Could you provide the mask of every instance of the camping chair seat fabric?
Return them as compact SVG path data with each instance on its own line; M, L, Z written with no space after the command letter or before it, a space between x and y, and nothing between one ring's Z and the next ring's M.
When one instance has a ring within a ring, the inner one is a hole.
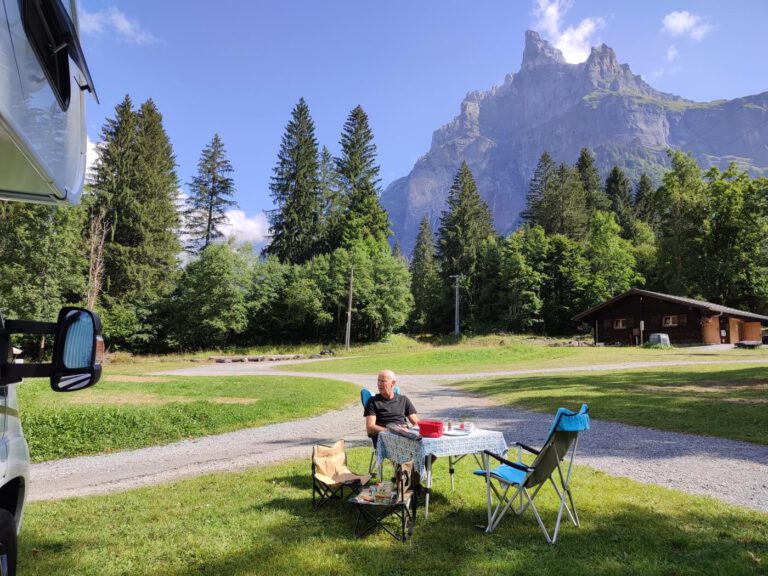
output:
M520 443L515 443L518 447L518 462L513 462L490 452L485 452L491 457L500 462L501 465L487 470L475 470L474 474L485 478L488 485L488 523L485 533L490 533L495 529L506 512L511 509L516 515L520 515L530 508L543 532L548 543L555 544L564 509L573 523L578 528L579 522L570 487L570 480L578 439L579 432L590 429L590 422L587 404L583 404L578 413L562 408L557 411L542 450L537 450ZM550 483L558 496L560 504L553 534L550 536L533 501L539 491L546 483ZM535 455L533 462L529 465L524 464L522 458L523 450ZM562 462L568 460L567 468L564 473ZM493 504L492 493L497 497L497 504Z
M339 440L331 446L317 445L313 447L312 464L313 496L313 507L317 508L332 498L344 498L344 487L349 488L351 492L358 492L370 479L370 475L358 475L348 469L346 462L346 454L343 440Z
M492 469L491 468L490 475L498 480L507 484L519 485L523 482L527 475L527 472L510 466L502 463L502 465ZM485 475L485 470L475 471L475 474Z

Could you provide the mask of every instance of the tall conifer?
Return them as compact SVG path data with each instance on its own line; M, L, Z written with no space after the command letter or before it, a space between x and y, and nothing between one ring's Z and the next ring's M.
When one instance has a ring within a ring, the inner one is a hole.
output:
M321 224L323 201L318 161L318 145L315 135L315 127L306 103L302 97L291 112L291 119L286 127L270 187L272 197L276 208L269 213L271 241L264 252L277 256L282 262L301 263L308 260L321 251Z
M431 314L439 300L439 288L440 284L437 264L435 256L435 239L427 216L425 215L421 221L412 256L410 268L411 276L411 291L414 301L414 308L412 314L412 322L417 329L423 329L428 326Z
M477 281L478 263L485 239L495 234L491 212L487 204L482 200L473 176L467 164L464 161L455 178L447 199L447 210L442 213L438 235L438 250L441 274L445 289L453 284L452 275L461 275L460 281L464 312L461 316L463 324L472 324L476 315L480 289ZM444 322L453 314L453 290L444 292L443 318Z
M335 160L341 188L345 196L346 208L343 229L343 241L345 245L350 245L358 240L371 237L379 241L385 241L390 232L388 215L379 202L379 167L376 163L376 147L373 141L373 134L369 126L368 117L362 107L358 106L352 110L345 123L340 141L341 147L341 156Z
M621 236L626 239L631 238L631 230L634 213L632 199L632 188L630 183L623 171L618 166L614 166L606 180L605 186L606 194L610 201L610 208L616 214L618 222L622 230Z
M586 148L582 148L578 159L575 166L582 183L586 197L586 203L588 211L592 213L596 210L605 210L609 208L610 203L603 189L600 176L595 163L595 159L590 149Z
M94 175L94 187L97 208L105 208L105 225L109 232L105 244L105 294L116 300L131 300L138 304L155 300L169 291L179 249L179 242L177 236L179 217L175 204L178 183L175 171L175 158L170 141L162 125L162 116L151 99L144 103L138 112L133 109L130 97L126 96L116 108L115 118L108 119L102 130L102 144Z
M532 224L537 224L540 213L540 207L544 197L548 184L556 168L554 161L548 152L544 151L540 157L532 177L526 197L526 208L521 214L522 219L526 222Z
M185 215L187 242L187 249L192 252L201 252L215 240L224 236L221 229L227 220L226 210L237 206L232 198L235 192L234 179L230 176L234 170L227 156L226 150L220 136L216 133L209 144L202 151L198 165L198 172L189 184L190 194L187 200Z

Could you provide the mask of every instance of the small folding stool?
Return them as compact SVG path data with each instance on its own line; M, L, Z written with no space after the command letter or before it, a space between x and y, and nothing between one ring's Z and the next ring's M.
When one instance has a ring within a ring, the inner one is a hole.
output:
M404 542L412 535L416 519L417 499L414 490L414 480L413 461L397 465L395 476L395 486L396 490L389 499L377 498L365 490L348 500L356 506L358 513L355 528L356 537L362 537L380 527L397 540Z

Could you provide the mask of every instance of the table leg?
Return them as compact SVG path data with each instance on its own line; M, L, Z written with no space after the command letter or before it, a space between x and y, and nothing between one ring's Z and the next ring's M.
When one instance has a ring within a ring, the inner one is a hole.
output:
M449 456L449 472L451 484L451 491L453 491L455 486L454 485L454 465L456 461L455 461L453 456Z
M426 482L425 509L425 519L429 518L428 517L429 509L429 503L430 495L432 484L432 458L430 454L425 457L426 477Z
M490 467L489 456L484 451L482 454L483 468L486 472L487 500L487 521L486 532L490 531L491 525L491 514L492 502L491 489Z

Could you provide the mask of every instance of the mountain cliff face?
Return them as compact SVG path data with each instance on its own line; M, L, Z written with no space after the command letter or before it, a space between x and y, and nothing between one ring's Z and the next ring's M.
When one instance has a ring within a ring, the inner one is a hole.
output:
M665 150L675 147L691 153L703 167L717 166L724 168L732 161L756 174L768 174L768 92L735 100L700 103L657 91L632 72L627 64L619 64L612 49L604 45L593 48L587 62L568 65L559 51L533 31L527 31L521 70L487 92L470 92L461 105L461 114L433 134L430 151L417 161L410 174L391 183L382 195L382 203L390 215L394 232L406 255L411 252L422 216L428 215L435 232L453 179L463 160L468 162L483 197L492 210L498 232L505 233L515 228L524 205L530 178L542 152L547 150L557 162L574 163L582 147L592 148L603 178L615 164L621 166L635 183L643 171L656 180L668 164Z

